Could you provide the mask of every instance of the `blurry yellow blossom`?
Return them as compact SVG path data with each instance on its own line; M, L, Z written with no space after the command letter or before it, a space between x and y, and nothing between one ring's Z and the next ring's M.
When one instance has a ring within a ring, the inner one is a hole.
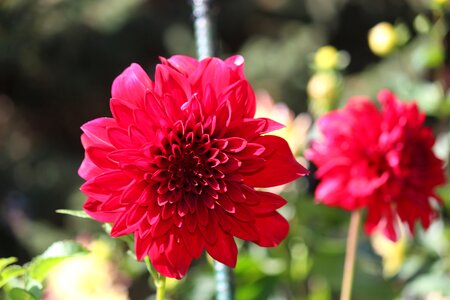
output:
M383 275L386 277L391 277L397 274L404 262L407 243L407 239L404 232L400 233L398 241L394 242L387 238L381 232L377 232L372 235L371 242L372 246L376 254L381 256L383 264Z
M336 100L338 96L340 87L339 86L339 78L335 73L331 72L320 72L313 75L308 82L307 87L307 91L309 102L309 110L314 116L318 117L334 108Z
M334 69L338 66L339 60L339 54L337 50L332 46L324 46L320 48L319 48L315 54L314 59L314 63L315 67L321 70L327 70Z
M372 52L380 56L384 56L392 52L395 47L397 43L397 37L395 29L392 24L385 22L381 22L374 26L369 32L368 36L368 40L369 46Z
M310 99L332 99L336 97L337 93L337 82L336 77L333 73L327 72L322 73L318 73L313 75L308 82L307 87L307 92Z
M305 114L299 114L296 118L292 111L283 103L275 103L267 91L257 91L257 103L256 118L260 117L269 118L286 126L270 134L273 134L279 136L287 140L291 149L294 154L298 154L305 148L307 140L307 133L312 121L309 115Z
M104 241L99 240L89 243L88 248L92 251L89 254L68 259L56 266L50 273L47 279L46 289L43 300L128 300L127 287L118 279L119 275L113 266L109 259L111 254L111 247Z

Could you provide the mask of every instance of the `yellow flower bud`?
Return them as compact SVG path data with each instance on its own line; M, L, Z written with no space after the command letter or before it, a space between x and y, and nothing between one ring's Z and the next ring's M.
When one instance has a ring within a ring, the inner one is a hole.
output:
M307 92L309 100L309 109L313 116L318 117L329 111L333 109L339 92L339 79L334 73L330 72L323 72L315 74L311 77L307 85Z
M395 30L393 26L390 23L384 22L379 23L370 30L368 36L368 40L369 46L373 53L380 56L384 56L392 52L395 47L397 42L397 38Z
M317 73L312 76L309 81L307 85L307 93L310 99L332 99L336 97L337 93L337 81L336 76L331 73Z
M318 69L323 70L327 70L334 69L337 67L339 60L339 55L337 49L332 46L325 46L318 49L314 57L314 64Z

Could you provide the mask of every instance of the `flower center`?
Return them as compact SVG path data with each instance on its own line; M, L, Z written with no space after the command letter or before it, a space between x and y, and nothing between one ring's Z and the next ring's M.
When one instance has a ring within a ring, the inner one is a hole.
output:
M168 193L181 196L188 194L199 195L207 193L216 199L218 193L226 192L226 185L223 179L225 176L218 166L225 163L229 160L228 156L220 149L220 142L211 141L209 131L204 129L202 123L193 124L188 122L185 126L181 121L177 121L162 140L160 145L154 152L154 166L157 170L152 174L152 180L158 184L157 190L160 195ZM173 196L169 201L174 202L178 201L180 197Z

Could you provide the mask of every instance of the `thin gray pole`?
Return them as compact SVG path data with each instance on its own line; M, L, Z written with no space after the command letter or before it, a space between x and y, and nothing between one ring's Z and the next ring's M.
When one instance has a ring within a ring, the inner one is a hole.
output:
M209 0L191 0L194 20L194 27L198 58L203 59L214 55L212 31L212 27L210 15L210 5Z
M216 282L216 300L234 300L234 287L232 279L233 277L233 273L232 269L221 263L217 261L214 261L214 266Z
M193 19L198 59L202 59L213 56L215 52L214 50L213 41L212 25L210 13L210 0L191 0L193 13ZM216 300L234 300L234 288L232 278L234 277L231 269L225 265L217 261L214 261L214 266L216 282Z

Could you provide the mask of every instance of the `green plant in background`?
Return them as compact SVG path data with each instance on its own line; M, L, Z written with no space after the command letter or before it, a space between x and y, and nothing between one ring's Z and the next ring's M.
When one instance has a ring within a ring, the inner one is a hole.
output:
M4 300L37 300L41 299L44 288L44 281L51 270L64 261L73 257L80 255L85 255L87 252L86 248L75 242L71 241L60 241L53 244L43 253L28 263L22 266L14 264L18 260L14 257L0 259L0 287L3 292Z

